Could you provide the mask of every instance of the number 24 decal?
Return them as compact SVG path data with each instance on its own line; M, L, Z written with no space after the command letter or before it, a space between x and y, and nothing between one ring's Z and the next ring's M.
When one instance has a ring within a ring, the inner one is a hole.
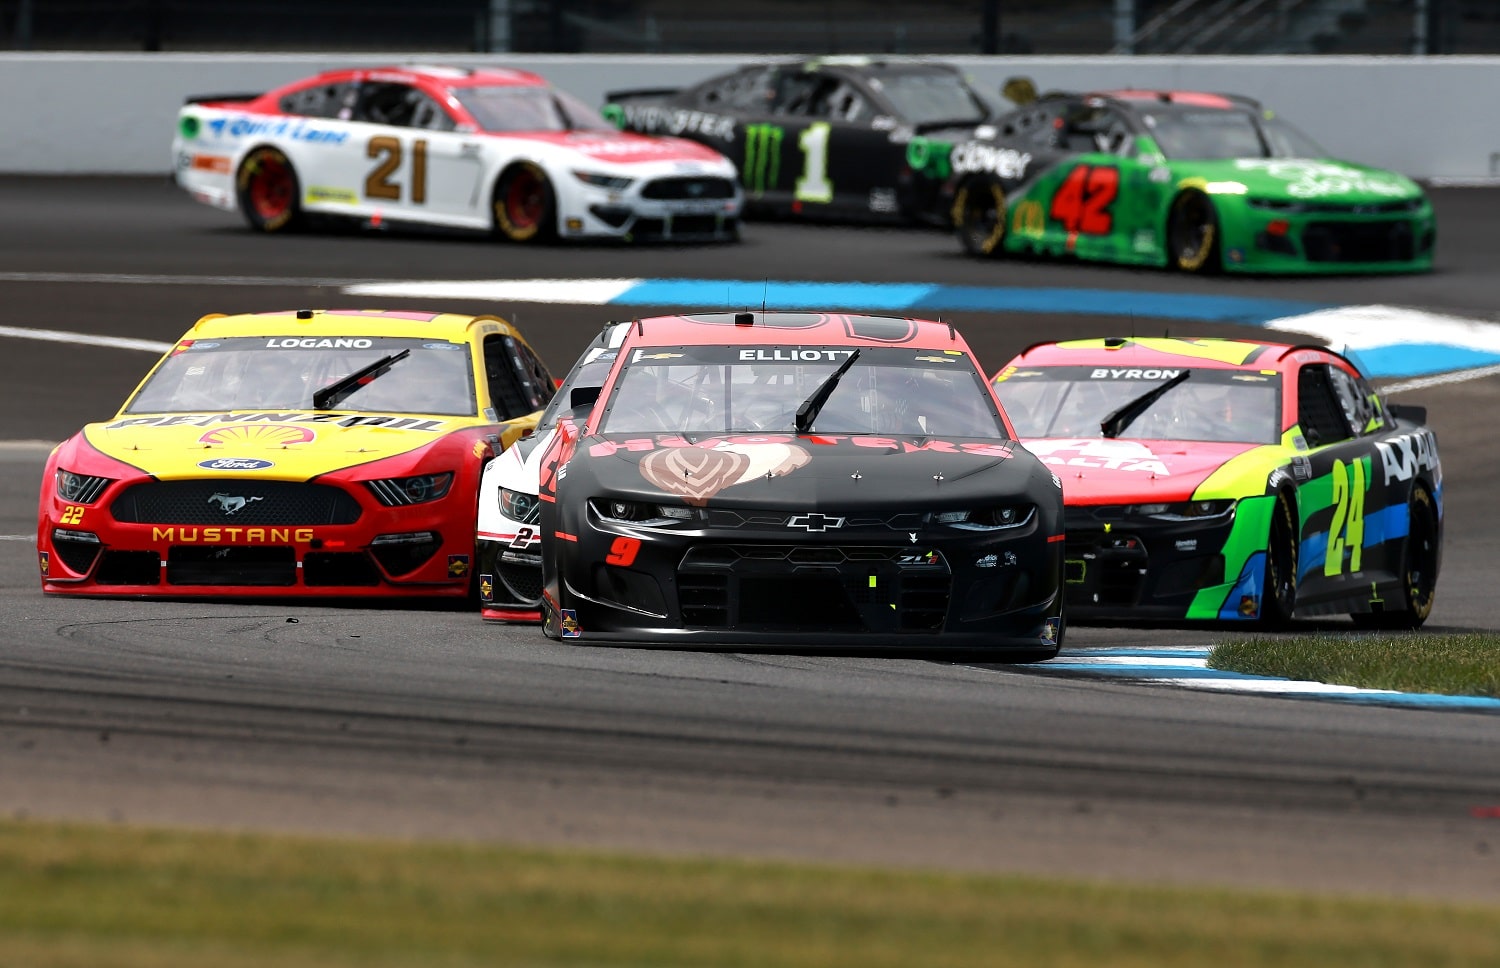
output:
M1118 194L1119 182L1119 171L1116 167L1080 165L1072 170L1053 196L1049 213L1067 232L1088 235L1106 235L1112 230L1112 214L1110 208Z
M1335 460L1332 469L1332 498L1335 505L1324 566L1324 575L1335 576L1342 572L1347 547L1349 572L1357 572L1361 569L1364 534L1364 499L1367 486L1365 462L1357 459L1346 466L1342 460Z
M399 138L387 136L378 136L370 139L367 145L367 157L381 159L365 179L364 190L366 197L399 201L402 193L400 184L391 179L400 166L403 158L403 146ZM410 203L419 205L425 203L426 182L427 142L423 139L417 139L412 144L412 155L410 181Z

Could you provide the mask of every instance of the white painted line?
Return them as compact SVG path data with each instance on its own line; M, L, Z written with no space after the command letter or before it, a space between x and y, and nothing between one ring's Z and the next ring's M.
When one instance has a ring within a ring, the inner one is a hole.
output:
M124 274L116 273L15 272L0 272L0 282L72 283L147 285L239 286L250 287L273 286L300 287L330 287L337 288L372 281L368 278L302 278L234 276Z
M37 536L34 534L24 534L20 535L0 535L0 541L35 542Z
M1143 677L1137 681L1223 691L1250 692L1269 694L1349 694L1372 695L1402 695L1397 691L1391 690L1371 689L1309 681L1276 679L1210 678Z
M352 295L409 298L507 300L527 302L599 305L608 304L643 280L633 279L550 279L425 281L417 280L355 284L345 287L345 293Z
M1207 668L1206 659L1198 658L1181 658L1125 656L1093 656L1070 654L1059 657L1059 662L1065 662L1070 665L1110 665L1159 667L1163 669L1176 668L1187 668L1198 669Z
M1488 366L1418 378L1381 387L1382 392L1388 394L1404 393L1436 386L1465 382L1494 375L1500 375L1500 365Z
M53 330L0 326L0 337L7 337L77 344L91 346L145 351L160 354L171 348L173 343L130 338L116 337Z

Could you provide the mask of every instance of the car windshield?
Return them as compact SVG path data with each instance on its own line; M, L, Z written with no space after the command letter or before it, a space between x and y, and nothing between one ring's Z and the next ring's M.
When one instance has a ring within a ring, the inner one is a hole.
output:
M474 118L482 130L495 133L516 132L583 130L614 131L614 127L602 118L597 111L565 92L547 87L502 85L456 88L451 92Z
M982 123L990 113L988 107L958 74L945 71L883 71L872 74L872 81L894 106L903 121L915 125L949 122L957 125Z
M1180 368L1147 368L1059 366L1010 370L997 378L995 387L1021 439L1102 437L1101 422L1127 404L1183 372ZM1275 444L1279 439L1279 375L1257 371L1224 370L1193 366L1190 377L1170 389L1126 425L1119 437L1130 438Z
M314 409L313 394L345 377L384 358L408 350L408 356L392 363L386 372L371 377L336 404L336 410L387 413L411 413L471 416L478 412L467 344L411 338L355 337L262 336L207 340L183 340L164 360L125 407L125 413L199 412L209 410L277 409Z
M768 345L764 346L635 348L607 402L603 433L794 433L797 411L854 351L849 347ZM876 434L954 438L1004 438L1009 437L969 355L939 350L862 346L859 357L828 396L809 429L813 434Z
M1162 151L1168 158L1186 160L1214 160L1275 157L1315 158L1327 156L1322 149L1293 126L1276 118L1261 123L1249 110L1175 107L1150 111L1144 115L1144 121Z

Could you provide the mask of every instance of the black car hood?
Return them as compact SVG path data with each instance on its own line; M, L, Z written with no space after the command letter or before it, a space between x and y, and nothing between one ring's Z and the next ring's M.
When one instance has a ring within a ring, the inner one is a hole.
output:
M606 493L650 499L670 495L696 506L802 506L833 501L865 505L920 507L929 502L998 497L1025 492L1038 475L1049 474L1019 443L989 439L815 435L655 436L595 436L581 441L567 472L570 478L584 467L575 466L581 456L587 458L587 470Z

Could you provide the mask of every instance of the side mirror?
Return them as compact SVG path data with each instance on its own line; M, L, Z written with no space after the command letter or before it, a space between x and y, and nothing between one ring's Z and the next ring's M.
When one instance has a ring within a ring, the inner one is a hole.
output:
M1034 82L1031 78L1023 76L1014 76L1007 79L1000 88L1001 95L1018 106L1023 106L1035 102L1038 98L1038 93Z
M1421 424L1425 424L1427 420L1427 408L1421 405L1401 404L1387 404L1387 411L1395 419Z

